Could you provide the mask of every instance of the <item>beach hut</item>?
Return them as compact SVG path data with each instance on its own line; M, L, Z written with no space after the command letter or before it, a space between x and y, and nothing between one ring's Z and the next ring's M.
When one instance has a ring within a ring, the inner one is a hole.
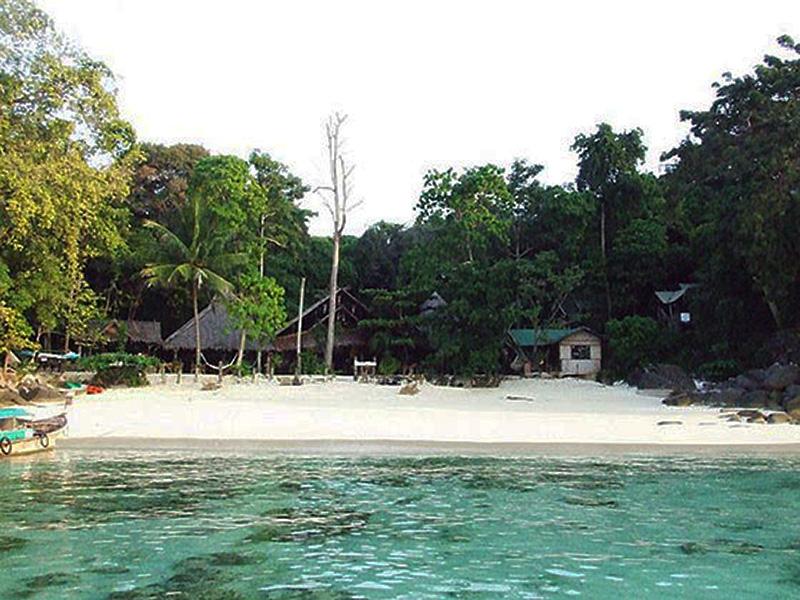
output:
M369 341L367 332L358 327L360 321L368 316L368 309L346 288L341 288L337 291L336 314L336 330L334 354L334 363L337 370L352 369L354 358L368 358L367 346ZM324 350L326 338L330 295L326 295L303 311L301 326L301 350L321 354ZM269 350L278 353L290 362L294 360L297 344L298 317L294 317L277 335ZM282 364L288 364L285 359Z
M198 314L200 329L201 350L204 357L210 365L217 365L219 361L229 362L229 358L233 353L238 353L241 340L241 330L234 327L224 303L215 299ZM172 350L176 358L182 352L186 352L187 363L191 361L187 351L194 352L196 348L195 331L195 321L193 317L164 340L163 346L165 350ZM271 347L268 343L255 340L248 336L245 341L245 352L252 352L264 351Z
M602 354L601 338L584 326L575 328L547 329L512 329L509 333L510 343L528 372L532 370L546 371L561 376L595 377L601 368Z
M100 338L107 343L118 342L121 336L125 336L126 348L130 351L149 351L161 347L163 342L161 328L161 323L157 321L125 320L112 319L103 326L100 332Z

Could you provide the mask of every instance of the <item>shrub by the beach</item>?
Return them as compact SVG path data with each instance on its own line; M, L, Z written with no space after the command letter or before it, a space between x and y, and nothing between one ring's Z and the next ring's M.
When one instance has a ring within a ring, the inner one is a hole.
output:
M379 362L377 371L379 375L389 376L397 374L401 370L402 366L401 361L389 354L386 354Z
M736 376L740 371L740 367L737 361L733 359L720 359L707 362L699 366L697 371L700 376L711 381L721 381Z
M302 369L302 374L317 375L325 374L326 370L325 364L321 357L317 353L309 351L304 351L301 353Z
M95 372L92 383L106 387L115 386L124 386L137 387L147 385L146 373L153 370L161 364L157 358L148 356L117 352L113 353L104 353L81 358L77 363L77 368Z

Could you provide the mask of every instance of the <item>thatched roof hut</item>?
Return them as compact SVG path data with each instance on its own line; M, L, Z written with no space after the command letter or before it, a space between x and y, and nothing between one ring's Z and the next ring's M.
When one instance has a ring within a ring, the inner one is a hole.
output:
M336 348L365 346L368 339L367 333L357 328L359 321L367 316L368 310L347 288L340 288L337 292L336 321L341 327L335 338L335 344ZM328 295L309 306L303 313L301 345L301 349L320 349L324 347L327 330L328 313L330 296ZM296 348L297 338L297 327L298 317L294 317L277 335L271 348L282 353Z
M162 345L162 340L161 323L157 321L121 320L114 319L105 324L101 332L101 336L108 340L116 340L123 330L126 334L128 342L139 343L150 345Z
M222 302L214 300L199 313L200 331L202 350L215 350L237 352L240 344L241 330L234 327L227 310ZM164 341L164 348L174 350L192 350L196 349L195 336L195 319L191 318ZM248 335L245 347L246 351L254 351L267 350L271 347L269 343L253 341Z

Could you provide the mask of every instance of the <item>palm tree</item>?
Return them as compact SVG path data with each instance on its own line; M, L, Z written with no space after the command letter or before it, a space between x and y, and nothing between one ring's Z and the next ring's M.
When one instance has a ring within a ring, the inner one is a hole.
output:
M154 221L147 221L143 224L154 231L161 244L162 255L159 262L149 264L140 272L150 285L161 285L170 287L185 283L190 283L194 315L196 351L195 356L195 378L198 377L201 366L201 339L198 300L199 291L202 286L207 286L210 290L223 294L230 294L233 288L232 284L220 274L230 268L241 258L240 254L226 252L226 244L229 238L223 233L215 231L211 215L199 198L193 198L189 202L180 213L181 218L174 230Z

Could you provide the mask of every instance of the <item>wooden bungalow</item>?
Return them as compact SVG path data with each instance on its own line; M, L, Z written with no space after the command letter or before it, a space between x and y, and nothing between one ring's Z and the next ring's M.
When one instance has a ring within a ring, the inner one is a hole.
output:
M354 358L366 358L368 336L366 332L358 328L358 323L368 315L368 309L346 288L340 288L337 292L336 315L336 330L334 354L334 365L337 370L347 370L352 368ZM320 355L324 353L326 340L330 296L326 295L303 311L301 329L301 350L314 352ZM293 364L297 346L298 317L295 317L279 332L269 350L281 354L284 359L283 364Z
M535 370L552 373L563 376L595 377L601 368L602 348L600 337L585 327L558 329L514 329L509 332L510 344L517 353L518 364L521 363L526 375Z
M220 361L228 363L233 353L238 353L241 340L241 330L234 327L224 303L218 300L214 300L199 313L201 349L205 358L210 364L215 365ZM180 358L188 365L193 363L193 354L196 348L195 321L194 316L164 340L163 346L165 350L172 351L174 360ZM247 336L244 351L252 353L270 349L270 344L258 342Z

